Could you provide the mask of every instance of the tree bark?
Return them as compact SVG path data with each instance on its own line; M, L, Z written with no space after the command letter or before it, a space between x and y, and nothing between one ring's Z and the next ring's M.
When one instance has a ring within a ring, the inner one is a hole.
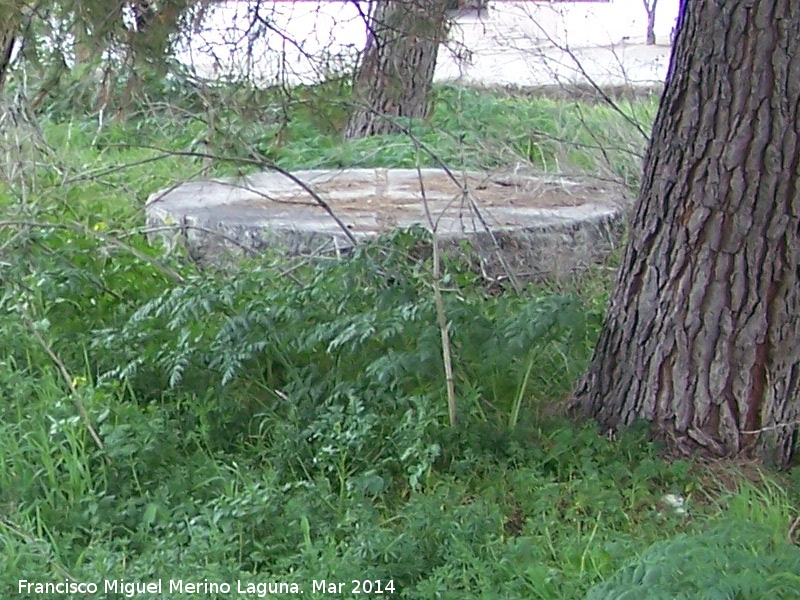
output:
M656 45L655 26L656 9L658 0L642 0L646 11L647 17L646 45Z
M399 132L395 118L428 118L430 110L430 95L439 46L447 34L447 8L450 0L379 0L371 22L367 45L354 85L353 93L355 108L344 133L347 139Z
M16 42L15 32L10 27L6 27L0 22L0 91L2 91L6 81L9 70L10 71L14 49Z
M794 0L682 0L678 38L645 163L643 182L631 224L629 241L593 359L571 405L612 430L646 418L675 450L704 450L721 456L755 456L768 463L788 466L795 450L800 409L800 4Z

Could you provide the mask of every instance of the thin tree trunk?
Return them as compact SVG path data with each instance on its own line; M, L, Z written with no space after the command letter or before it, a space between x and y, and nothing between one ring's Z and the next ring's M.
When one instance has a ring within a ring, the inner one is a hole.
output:
M794 453L800 416L800 29L800 3L793 0L717 0L684 0L678 38L645 165L644 177L623 262L592 363L576 392L573 407L597 419L605 429L615 429L641 419L650 420L674 448L690 451L698 448L726 456L755 455L767 462L788 465Z
M656 45L655 26L655 8L648 14L648 20L646 40L647 45Z
M358 138L379 134L399 132L393 119L400 117L413 118L427 118L430 111L430 96L439 46L446 36L447 28L446 10L450 0L381 0L377 5L367 45L354 86L355 109L348 123L345 133L345 138Z
M655 26L656 9L658 0L643 0L644 6L647 16L646 45L656 45Z

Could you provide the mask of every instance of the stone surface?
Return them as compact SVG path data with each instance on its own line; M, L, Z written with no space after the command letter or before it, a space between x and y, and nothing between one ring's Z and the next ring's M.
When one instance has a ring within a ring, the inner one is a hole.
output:
M267 172L233 179L188 182L151 195L146 207L148 226L164 235L166 225L168 244L183 240L192 256L201 261L227 260L237 254L269 248L290 255L346 255L355 243L396 229L420 225L436 231L445 249L464 253L462 241L469 240L468 259L490 279L508 278L510 271L521 280L566 275L604 258L621 238L627 201L622 188L594 182L503 174L451 173L436 169L353 169L334 171L313 170L290 173Z

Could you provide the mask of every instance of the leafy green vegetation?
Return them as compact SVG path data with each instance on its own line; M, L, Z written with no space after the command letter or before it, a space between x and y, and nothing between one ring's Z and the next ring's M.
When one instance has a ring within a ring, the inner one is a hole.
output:
M658 600L671 600L675 598L796 598L800 583L800 548L789 543L772 529L740 521L722 522L702 534L692 536L682 535L672 540L655 544L644 553L637 563L623 569L612 578L589 593L586 600L603 600L646 597Z
M169 581L229 583L233 592L211 591L204 598L226 598L250 583L292 582L312 598L314 581L344 582L343 597L353 596L351 580L369 581L402 598L556 599L650 597L638 579L660 586L651 597L730 598L792 597L798 590L796 537L800 472L746 478L739 470L664 459L641 426L612 438L564 418L563 405L590 356L600 325L610 277L602 269L570 284L531 285L521 294L491 289L468 266L451 260L445 264L444 301L451 335L459 425L449 428L427 236L421 231L405 231L360 247L348 261L267 256L217 270L197 265L178 249L165 258L140 229L142 204L151 192L202 172L208 127L187 109L143 110L123 121L99 122L56 105L49 114L3 121L0 135L7 166L0 192L4 216L0 236L0 277L3 283L0 370L0 586L10 598L71 597L20 588L19 582L98 582L101 597L124 597L124 583L164 581L163 589L140 598L192 597L169 591ZM311 88L279 101L265 96L262 121L244 118L240 104L219 112L210 151L219 156L210 172L255 168L235 160L260 156L286 167L346 165L416 166L441 160L454 167L488 168L517 161L545 170L601 172L632 182L642 142L618 114L599 104L443 87L432 122L408 124L414 135L342 144L336 130L342 104L329 91ZM710 558L725 581L706 595L700 562ZM650 97L621 105L632 114L651 116L656 102ZM116 591L104 592L104 581L117 582ZM684 499L679 511L666 496Z
M207 88L199 97L191 87L169 79L145 93L133 113L122 122L112 121L93 133L91 123L82 122L93 144L103 148L135 142L161 147L167 139L167 149L214 154L217 158L255 158L287 168L447 166L452 169L500 169L517 168L561 174L584 173L618 180L635 187L639 180L645 141L642 131L648 132L658 106L658 96L654 93L616 100L614 108L598 100L586 101L550 97L534 92L481 91L447 86L436 88L434 113L427 122L406 122L409 135L387 135L343 142L341 133L347 119L350 102L347 82L335 81L307 88L258 90L242 86ZM71 122L85 111L86 103L77 94L55 97L46 114L58 123ZM154 99L166 95L171 99L168 108L153 108L161 104ZM85 87L83 80L74 86Z

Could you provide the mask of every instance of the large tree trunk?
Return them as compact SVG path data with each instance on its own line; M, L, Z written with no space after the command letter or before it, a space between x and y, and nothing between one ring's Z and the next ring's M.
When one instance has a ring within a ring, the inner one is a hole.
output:
M427 118L430 110L430 96L439 45L444 40L447 30L447 10L450 0L379 0L370 25L370 34L354 87L355 108L345 131L345 138L357 138L400 131L394 120L398 117Z
M643 182L631 226L629 242L592 363L577 390L573 404L611 430L641 419L650 420L672 446L684 450L702 449L725 456L755 455L767 462L788 465L794 452L800 414L800 97L800 3L795 0L683 0L678 38L646 161Z

